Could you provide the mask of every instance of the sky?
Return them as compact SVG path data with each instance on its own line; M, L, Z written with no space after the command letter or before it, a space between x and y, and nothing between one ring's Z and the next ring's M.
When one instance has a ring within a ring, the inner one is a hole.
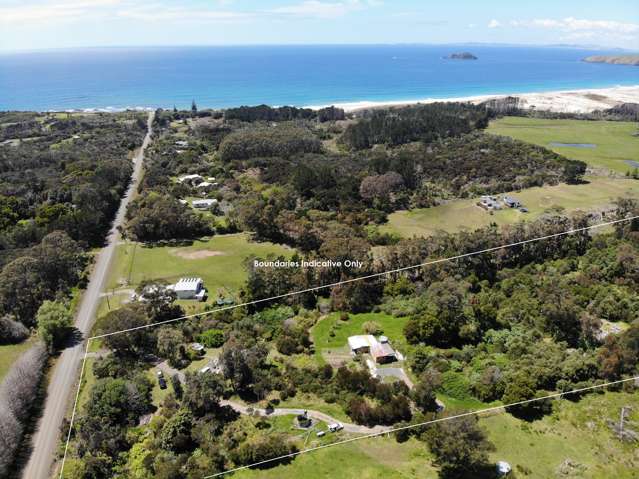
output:
M508 0L176 0L0 0L0 51L58 48L108 46L185 45L298 44L413 43L454 43L567 44L592 45L639 50L639 0Z

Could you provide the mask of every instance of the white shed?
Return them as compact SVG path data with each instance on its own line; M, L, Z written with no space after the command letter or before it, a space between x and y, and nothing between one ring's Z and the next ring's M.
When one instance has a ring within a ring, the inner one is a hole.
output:
M203 301L206 294L203 281L201 278L189 277L191 278L182 278L175 284L171 286L179 299L196 299L200 301Z

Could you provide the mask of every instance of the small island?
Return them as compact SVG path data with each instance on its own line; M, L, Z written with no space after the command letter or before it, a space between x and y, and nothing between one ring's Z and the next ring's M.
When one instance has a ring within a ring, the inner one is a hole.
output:
M583 61L591 63L602 63L622 65L630 65L639 66L639 54L635 55L610 55L590 56L583 59Z
M445 59L462 60L476 60L479 58L478 57L468 52L462 52L458 53L454 53L444 58L447 58Z

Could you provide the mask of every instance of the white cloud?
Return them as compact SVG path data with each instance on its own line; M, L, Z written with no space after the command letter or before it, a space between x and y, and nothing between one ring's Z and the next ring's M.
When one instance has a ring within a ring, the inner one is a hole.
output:
M104 7L112 7L121 4L122 0L67 0L63 2L51 2L51 1L4 7L0 7L0 23L36 23L54 20L72 20L80 18L98 10L102 12Z
M496 19L492 19L488 24L488 28L497 28L502 26L500 22L497 20Z
M379 0L347 0L339 2L328 2L317 0L307 0L300 3L281 7L269 10L268 12L273 14L319 18L334 18L344 16L354 11L362 10L367 7L377 7L383 5L383 1Z
M151 22L164 21L190 21L223 22L231 22L248 19L252 16L241 12L227 11L229 10L191 9L176 7L168 7L158 4L145 5L129 7L117 10L116 15L119 17Z
M530 27L560 30L566 32L576 32L580 31L599 32L611 32L625 34L639 32L639 24L618 22L616 21L579 19L572 17L568 17L563 19L550 19L546 18L527 20L513 20L509 24L515 27Z

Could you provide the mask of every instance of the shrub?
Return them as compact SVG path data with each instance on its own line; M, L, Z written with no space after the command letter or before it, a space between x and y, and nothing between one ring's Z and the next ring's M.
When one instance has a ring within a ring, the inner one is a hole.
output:
M197 340L206 347L215 348L221 347L224 343L224 331L217 329L210 329L203 332L197 336Z
M0 344L14 344L24 341L29 335L29 331L22 323L15 321L9 314L4 316L0 317Z

